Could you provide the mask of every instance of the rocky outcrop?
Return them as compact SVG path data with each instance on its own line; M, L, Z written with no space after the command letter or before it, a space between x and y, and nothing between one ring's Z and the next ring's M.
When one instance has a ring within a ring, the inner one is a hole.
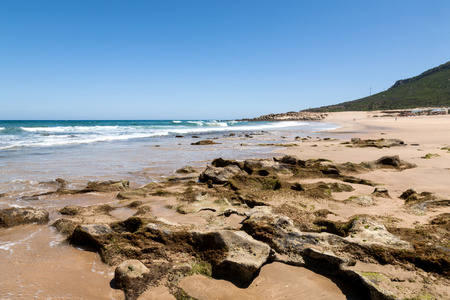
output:
M210 243L209 247L218 248L216 247L227 249L227 255L214 266L213 271L213 276L227 279L239 285L248 283L253 279L255 272L259 270L269 257L270 249L268 245L254 239L249 235L242 231L236 231L222 230L213 233L213 245L210 240L204 240L205 234L200 232L192 232L193 241L206 246L206 242Z
M248 119L243 119L237 121L318 121L323 120L328 115L324 113L312 113L300 111L301 112L291 112L276 114L272 114L264 115L259 117Z
M121 283L116 278L116 287L123 289L128 299L133 299L147 286L167 286L178 297L176 285L181 277L200 274L230 281L241 288L249 285L264 264L275 261L307 268L326 275L336 276L364 289L368 295L365 299L389 299L403 288L397 279L381 273L392 267L405 269L421 280L431 272L440 278L448 275L448 217L445 213L416 228L398 228L393 217L360 214L345 218L333 209L352 201L351 208L358 208L353 203L366 206L387 202L390 197L387 189L377 188L369 195L351 197L347 200L334 198L334 193L354 191L354 184L377 185L373 182L352 176L383 168L385 172L397 172L413 166L396 156L387 156L371 162L338 164L326 159L313 159L303 160L294 156L284 156L271 159L248 159L244 162L219 158L214 160L199 177L200 182L192 181L170 180L150 184L140 188L121 190L118 196L120 205L137 213L122 222L108 213L116 207L105 205L88 207L68 206L60 210L61 218L52 225L65 235L72 244L86 246L98 252L103 261L113 266L126 261L118 277L125 277L139 269L143 270L140 274ZM410 190L402 195L408 210L418 206L425 208L450 205L450 200L439 200L435 194ZM151 196L158 196L157 201L167 196L167 207L183 215L172 218L158 218ZM361 271L361 264L375 264L378 273ZM195 225L178 221L186 217L201 220ZM403 298L418 295L404 293ZM129 259L137 259L136 267ZM136 197L141 201L127 201ZM364 193L372 189L365 187ZM365 212L373 211L366 207Z
M49 212L45 210L41 209L25 208L10 208L6 209L0 210L0 227L9 227L26 224L33 223L42 224L46 224L49 220Z
M199 182L207 182L211 179L212 183L219 184L223 184L227 182L233 176L242 172L240 168L238 166L234 165L229 165L225 167L221 168L222 167L215 167L210 165L206 169L200 176L199 180L201 181Z

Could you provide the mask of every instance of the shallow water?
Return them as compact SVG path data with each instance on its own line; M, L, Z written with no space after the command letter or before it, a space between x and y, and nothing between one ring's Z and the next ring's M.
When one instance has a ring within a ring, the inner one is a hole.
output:
M63 238L48 226L29 225L15 227L8 229L0 229L0 268L5 271L0 272L0 299L123 299L123 293L110 287L110 282L113 276L114 269L103 264L96 253L80 250L63 243Z

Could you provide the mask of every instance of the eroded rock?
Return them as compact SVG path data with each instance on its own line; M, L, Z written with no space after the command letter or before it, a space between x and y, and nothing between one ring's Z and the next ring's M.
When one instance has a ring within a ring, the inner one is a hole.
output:
M223 184L227 182L233 176L242 172L240 168L238 166L234 165L229 165L225 167L221 168L222 167L216 167L209 165L211 166L207 166L206 170L201 174L199 178L200 182L206 182L209 180L216 184Z
M41 209L27 208L10 208L6 209L0 210L0 227L9 227L26 224L33 223L42 224L46 224L49 220L49 212L45 210Z

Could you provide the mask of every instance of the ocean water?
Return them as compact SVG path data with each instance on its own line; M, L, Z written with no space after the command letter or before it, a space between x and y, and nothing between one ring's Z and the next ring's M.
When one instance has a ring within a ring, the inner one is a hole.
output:
M21 197L48 189L43 182L52 181L57 178L63 178L73 185L83 186L88 180L127 179L136 185L142 185L172 175L174 171L185 165L191 165L200 168L204 167L208 161L218 157L229 158L270 157L274 147L261 147L261 143L293 142L294 136L305 136L339 127L334 124L322 122L250 122L207 120L162 120L158 121L0 121L0 193L8 196L0 197L0 204L9 199L9 204ZM190 144L202 139L214 139L219 144L206 146L194 146Z

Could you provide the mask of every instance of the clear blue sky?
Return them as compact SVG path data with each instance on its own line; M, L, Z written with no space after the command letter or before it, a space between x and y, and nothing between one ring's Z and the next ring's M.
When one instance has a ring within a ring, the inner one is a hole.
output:
M322 0L295 1L235 0L162 0L158 1L76 0L0 0L0 119L227 119L298 110L352 100L389 88L396 80L411 77L450 60L450 0L356 0L352 1Z

